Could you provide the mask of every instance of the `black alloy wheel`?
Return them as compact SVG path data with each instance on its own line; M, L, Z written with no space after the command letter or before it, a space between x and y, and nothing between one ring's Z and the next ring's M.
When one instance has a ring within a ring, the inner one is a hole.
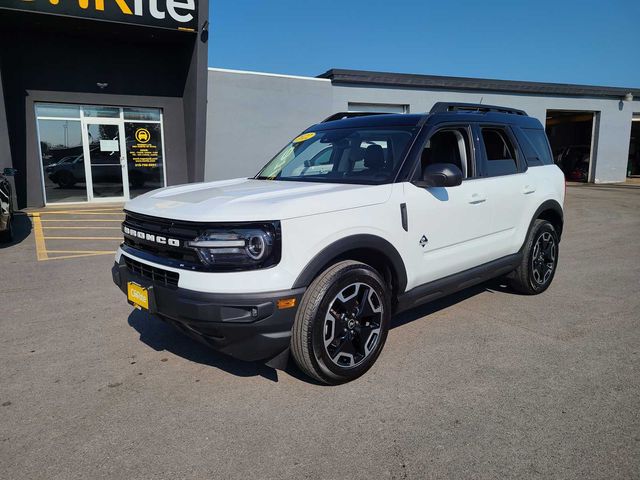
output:
M385 343L391 316L390 288L377 271L367 264L350 260L346 260L337 263L325 270L313 281L303 296L292 331L291 352L297 364L304 373L323 383L338 384L353 380L366 372L376 361Z
M383 310L382 303L378 295L372 287L364 283L357 282L349 285L343 289L335 296L328 309L324 322L324 346L329 357L334 364L340 367L353 367L362 363L375 349L376 345L380 338Z
M513 289L521 294L533 295L541 293L547 289L553 280L557 269L559 246L559 240L556 230L550 222L542 219L536 219L529 232L522 251L522 259L520 264L507 278L508 282Z
M545 285L551 277L555 269L556 263L556 255L557 247L554 236L548 231L543 231L537 238L532 252L531 261L531 272L533 280L539 285Z

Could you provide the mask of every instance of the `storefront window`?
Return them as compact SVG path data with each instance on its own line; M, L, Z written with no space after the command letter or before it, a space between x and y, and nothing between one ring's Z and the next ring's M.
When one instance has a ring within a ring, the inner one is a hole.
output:
M88 107L86 105L83 109L83 113L85 117L91 117L114 118L118 118L120 115L120 108L114 107L96 106L92 106Z
M36 107L36 112L38 117L45 117L68 118L80 118L80 106L76 105L58 104L38 104Z
M87 200L83 154L81 124L79 120L62 120L38 119L42 167L44 177L45 197L47 203L60 202L79 202Z
M161 109L150 108L90 106L55 104L36 104L36 112L40 144L45 199L46 203L91 201L101 199L117 201L124 201L165 185Z
M141 120L160 121L160 110L153 108L124 108L124 120Z

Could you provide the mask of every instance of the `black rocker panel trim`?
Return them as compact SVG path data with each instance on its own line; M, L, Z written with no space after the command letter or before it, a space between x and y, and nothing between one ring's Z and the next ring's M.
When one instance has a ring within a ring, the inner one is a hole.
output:
M307 265L299 275L293 285L292 289L307 287L319 273L334 260L340 258L350 251L361 249L375 250L385 257L391 265L395 277L397 281L397 292L403 292L406 287L407 281L407 276L405 267L401 256L394 246L389 242L383 238L367 234L360 234L343 238L331 244L318 253Z
M520 264L522 257L522 252L516 253L484 264L416 287L398 296L398 301L396 305L394 313L400 312L437 299L513 271Z

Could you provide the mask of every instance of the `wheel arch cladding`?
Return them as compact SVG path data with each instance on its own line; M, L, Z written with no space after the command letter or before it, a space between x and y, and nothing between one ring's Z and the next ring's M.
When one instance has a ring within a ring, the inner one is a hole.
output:
M329 245L319 252L305 267L297 278L292 288L306 287L324 270L338 261L347 259L360 261L369 265L377 270L392 287L392 295L404 292L407 282L407 276L405 266L401 256L394 246L386 240L378 236L366 234L361 234L343 238Z
M560 241L563 229L563 212L562 208L558 202L554 200L547 200L541 204L534 215L529 228L530 229L536 219L546 220L552 224L558 236L558 241Z

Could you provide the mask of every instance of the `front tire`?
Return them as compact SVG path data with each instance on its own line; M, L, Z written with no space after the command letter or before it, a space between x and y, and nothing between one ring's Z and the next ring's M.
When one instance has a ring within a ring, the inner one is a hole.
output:
M74 176L70 172L66 171L62 171L58 174L56 182L60 188L72 188L76 184L76 180Z
M364 374L376 361L385 343L390 321L390 297L387 285L376 270L364 263L348 260L337 263L326 270L313 281L303 296L292 331L292 355L303 372L322 383L339 384L353 380Z
M517 292L528 295L534 295L544 292L552 282L557 268L559 239L556 230L550 222L540 219L536 219L526 241L520 266L508 276L510 286Z

